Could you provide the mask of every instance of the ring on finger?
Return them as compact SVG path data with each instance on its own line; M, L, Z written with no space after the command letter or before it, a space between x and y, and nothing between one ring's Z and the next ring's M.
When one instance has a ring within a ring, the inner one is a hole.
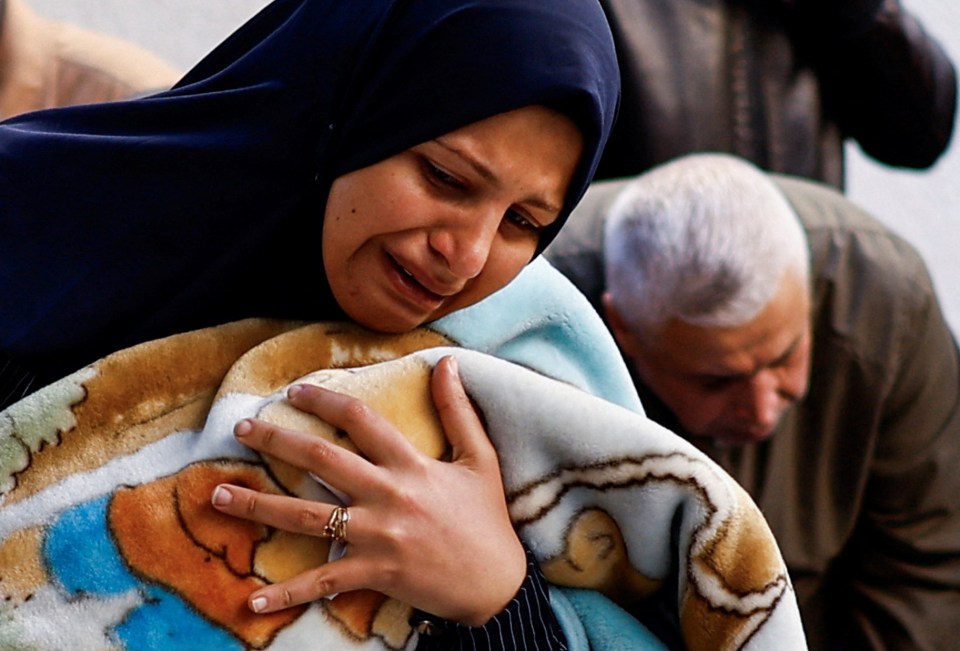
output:
M321 537L329 538L340 543L346 543L347 525L350 519L350 515L347 507L342 506L338 506L333 509L326 525L322 528Z

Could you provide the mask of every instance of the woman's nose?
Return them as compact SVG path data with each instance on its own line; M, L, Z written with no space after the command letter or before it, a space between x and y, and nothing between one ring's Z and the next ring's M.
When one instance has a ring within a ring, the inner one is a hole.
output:
M487 263L498 231L501 219L500 214L490 210L484 211L474 210L461 212L451 222L433 230L430 237L430 243L433 249L443 256L451 272L460 279L472 279L479 275Z

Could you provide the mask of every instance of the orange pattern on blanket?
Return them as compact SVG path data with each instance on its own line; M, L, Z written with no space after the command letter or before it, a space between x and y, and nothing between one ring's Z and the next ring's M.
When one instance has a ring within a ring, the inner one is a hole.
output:
M270 535L265 526L222 515L209 505L214 486L226 482L265 492L279 492L261 468L238 462L209 462L193 465L173 476L136 487L119 489L111 502L108 514L109 525L123 557L136 573L177 593L202 615L227 629L249 646L257 649L266 647L280 631L298 618L306 608L296 607L270 614L255 615L246 604L251 592L268 582L254 573L253 560L256 546Z
M598 590L627 609L641 599L649 596L662 587L662 581L644 576L631 565L623 536L615 520L602 510L591 508L583 511L572 519L565 541L566 546L559 555L540 564L547 579L560 585Z
M347 630L353 637L363 640L369 638L374 632L373 627L375 615L380 608L388 599L384 594L370 590L358 590L340 594L333 600L326 602L326 608Z
M20 604L32 597L34 592L39 589L49 580L40 551L43 532L40 527L31 527L13 533L0 543L0 600L7 605Z

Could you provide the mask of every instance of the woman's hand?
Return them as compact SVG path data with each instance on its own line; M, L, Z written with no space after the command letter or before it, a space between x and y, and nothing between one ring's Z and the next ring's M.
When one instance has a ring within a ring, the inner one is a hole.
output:
M347 432L366 459L316 436L290 431L255 420L240 421L234 432L241 443L307 470L350 497L346 555L339 560L324 564L288 580L253 592L248 603L255 612L270 612L336 593L365 588L376 590L432 614L478 627L506 607L525 578L525 553L509 521L496 453L460 382L455 359L448 356L438 363L432 374L432 395L453 452L451 462L437 461L417 451L397 429L357 399L313 386L292 387L288 395L290 403ZM286 496L269 495L225 484L214 492L213 505L223 512L293 532L320 535L335 506Z

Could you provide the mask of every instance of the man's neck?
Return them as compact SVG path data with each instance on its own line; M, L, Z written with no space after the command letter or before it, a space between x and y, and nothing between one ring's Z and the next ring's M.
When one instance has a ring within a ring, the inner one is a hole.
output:
M630 366L631 376L647 417L662 426L680 435L684 438L689 438L689 434L685 431L674 413L636 374L632 366Z

